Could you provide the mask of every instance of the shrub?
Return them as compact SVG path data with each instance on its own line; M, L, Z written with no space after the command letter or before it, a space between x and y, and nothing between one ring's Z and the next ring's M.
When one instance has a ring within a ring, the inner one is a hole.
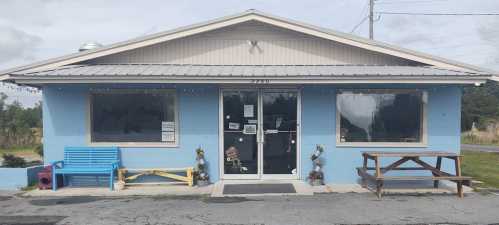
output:
M39 156L43 157L43 152L44 154L43 149L43 144L38 144L35 148L34 150L36 154L37 153Z
M23 158L15 156L16 155L10 154L3 154L3 165L4 167L15 168L22 168L26 167L27 163Z

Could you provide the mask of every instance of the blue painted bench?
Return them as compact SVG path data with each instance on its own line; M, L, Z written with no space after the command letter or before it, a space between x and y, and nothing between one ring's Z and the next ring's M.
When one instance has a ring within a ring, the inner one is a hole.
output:
M118 147L65 147L64 152L64 160L58 161L52 163L52 188L55 192L57 188L56 178L58 174L65 175L109 175L109 184L110 190L113 190L114 172L118 169L119 161Z

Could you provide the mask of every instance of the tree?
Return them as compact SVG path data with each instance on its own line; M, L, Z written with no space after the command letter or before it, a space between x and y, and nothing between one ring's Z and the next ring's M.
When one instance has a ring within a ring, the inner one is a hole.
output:
M490 121L499 121L499 85L495 82L488 82L482 87L468 87L464 88L462 103L462 115L461 120L462 130L465 131L472 129L471 128L474 121L479 128L485 128Z
M23 108L19 102L15 101L10 104L6 104L7 97L4 93L0 93L0 148L25 147L30 147L38 144L39 140L36 134L40 133L42 124L41 121L41 105L39 102L34 108Z

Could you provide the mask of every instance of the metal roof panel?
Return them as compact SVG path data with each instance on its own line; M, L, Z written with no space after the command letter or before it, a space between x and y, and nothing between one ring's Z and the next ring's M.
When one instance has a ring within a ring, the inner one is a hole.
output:
M18 73L12 74L18 76L28 76L32 77L41 76L109 76L117 75L124 76L205 76L210 77L215 76L220 77L227 76L250 77L257 76L261 77L270 76L470 76L479 75L483 76L488 74L482 73L452 70L426 66L389 66L367 65L273 65L269 66L261 65L187 65L165 64L101 64L99 65L78 65L64 66L57 69L28 73Z

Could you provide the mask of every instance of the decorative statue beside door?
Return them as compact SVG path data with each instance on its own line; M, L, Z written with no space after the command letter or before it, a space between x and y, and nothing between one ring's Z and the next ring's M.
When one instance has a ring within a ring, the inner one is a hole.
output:
M315 150L311 157L311 158L313 165L312 170L309 174L308 179L310 183L312 186L316 186L323 185L324 183L324 175L322 171L322 164L321 159L320 157L324 150L324 147L321 145L317 145Z
M205 186L209 184L209 177L207 171L207 164L204 155L204 151L200 146L197 150L196 148L196 155L197 167L195 173L196 182L198 186Z

